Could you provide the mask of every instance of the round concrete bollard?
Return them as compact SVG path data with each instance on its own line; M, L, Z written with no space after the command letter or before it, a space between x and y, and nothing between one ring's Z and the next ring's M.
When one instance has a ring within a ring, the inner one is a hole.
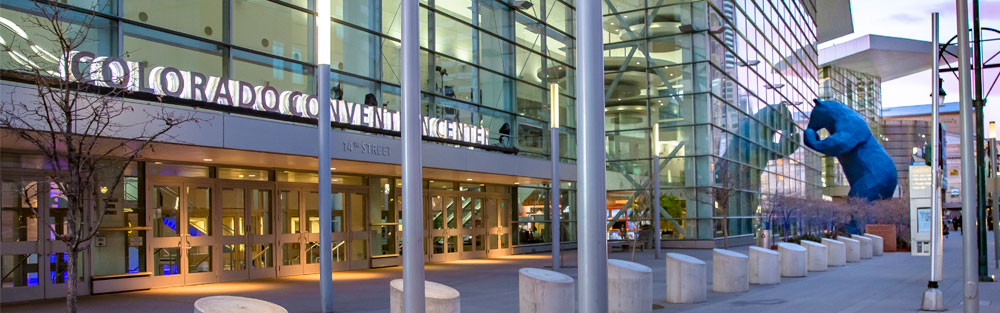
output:
M456 313L461 312L460 305L460 294L457 290L446 285L430 281L425 281L425 312L430 313ZM404 287L402 279L395 279L390 282L390 312L395 313L399 313L403 312L403 299Z
M775 251L755 246L751 246L749 249L749 284L776 284L780 283L781 271L780 266L781 262L779 253Z
M652 269L642 264L616 259L608 259L608 290L609 296L608 300L609 308L609 312L614 313L647 312L652 312Z
M707 295L707 273L706 264L702 261L698 259L687 255L675 253L667 253L666 258L667 301L671 303L698 303L706 301Z
M818 272L827 271L828 265L828 248L824 245L813 241L805 240L801 240L801 245L807 249L807 270L813 272Z
M873 245L873 256L882 256L884 253L884 239L880 236L874 234L866 233L863 235L871 239L872 239Z
M572 277L558 272L536 268L521 268L519 272L519 310L523 313L575 312L575 283Z
M807 276L807 249L797 244L783 242L778 244L779 252L781 255L781 275L784 277L803 277Z
M839 236L838 235L837 240L843 242L846 248L846 262L853 263L860 262L861 258L861 245L859 241L847 237Z
M873 243L871 239L867 237L860 235L851 235L851 238L860 241L860 259L871 259L873 256Z
M821 243L827 246L828 256L828 266L834 267L846 265L846 246L843 242L827 238L823 238Z
M713 283L712 290L716 292L744 292L749 290L748 269L749 260L747 256L736 252L722 249L713 249Z
M234 296L210 296L196 300L194 304L194 312L197 313L262 313L287 313L288 311L282 307L273 303L257 299Z

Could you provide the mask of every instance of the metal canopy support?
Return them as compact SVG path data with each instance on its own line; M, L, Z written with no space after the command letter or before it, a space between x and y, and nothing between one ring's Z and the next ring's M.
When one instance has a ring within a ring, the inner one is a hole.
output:
M578 176L578 266L579 280L577 300L579 312L608 312L606 221L605 152L604 113L604 71L601 3L597 1L582 1L577 3L576 19L578 27L577 50L577 62L578 79L577 83L578 99L577 113L578 121Z
M404 313L423 313L425 309L425 289L423 221L421 141L420 74L419 51L419 21L417 0L406 0L402 2L401 47L401 91L402 105L401 116L403 156L402 160L403 200L403 249Z
M318 165L318 179L320 230L320 285L322 312L333 312L332 249L331 163L330 147L331 143L330 72L331 18L330 14L331 8L330 0L319 0L316 4L318 14L316 24L318 65L316 72L317 96L319 108L318 123L318 138L319 142Z
M973 114L971 106L970 50L968 24L968 0L956 0L957 24L959 59L960 108L961 142L960 148L961 160L961 173L975 173L975 162L973 155L974 139L972 138ZM962 236L963 248L963 285L964 293L963 308L965 313L974 313L979 312L977 239L975 235L976 223L976 194L975 175L964 175L961 182L962 194L962 229L967 232Z

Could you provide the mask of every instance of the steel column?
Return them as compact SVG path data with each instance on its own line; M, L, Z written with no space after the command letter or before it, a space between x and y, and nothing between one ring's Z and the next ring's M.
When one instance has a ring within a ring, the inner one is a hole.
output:
M425 309L425 290L423 208L422 190L421 127L422 121L420 104L419 21L417 0L403 0L402 4L401 43L400 53L401 57L401 97L402 101L401 118L401 132L403 152L402 162L403 198L403 247L404 313L423 313Z
M940 186L941 175L939 175L941 148L939 144L940 139L939 100L940 83L939 74L939 13L932 13L932 20L933 29L932 42L933 57L932 66L932 125L931 129L932 133L931 164L932 169L931 198L932 211L931 262L931 282L936 284L940 279L942 268L943 247L942 242L942 212Z
M606 210L604 107L604 70L602 30L602 7L600 1L588 0L577 2L576 18L578 27L577 48L577 83L578 161L577 165L578 175L578 284L577 306L580 313L608 312L607 271Z
M553 269L559 269L561 265L561 222L560 189L559 156L560 152L559 141L559 129L556 127L550 127L551 136L551 161L552 171L551 196L551 216L552 262Z
M959 66L961 145L961 171L963 175L961 183L962 213L963 217L962 228L969 233L962 235L963 249L963 283L964 295L963 308L965 313L975 313L979 311L977 241L975 234L976 222L976 214L975 171L975 165L973 157L974 142L972 137L973 115L971 104L970 50L968 24L968 0L956 0L958 48L959 52Z
M652 200L653 205L652 208L654 212L652 215L653 223L653 232L652 237L654 241L655 257L660 260L661 256L661 211L662 209L660 199L660 159L659 152L657 152L653 157L653 173L652 177L653 181ZM658 141L654 149L658 151ZM653 132L658 133L658 127Z
M320 285L322 312L333 312L332 249L331 163L330 147L331 143L330 72L331 18L330 14L331 8L330 0L321 0L316 3L317 12L316 29L317 38L316 42L317 56L316 82L318 106L318 138L319 142L318 167L318 181L320 230Z
M979 15L979 0L973 0L973 52L975 97L972 103L976 111L975 116L976 159L977 213L977 235L979 251L978 258L980 281L993 282L993 277L988 274L987 238L986 193L986 182L984 126L985 121L983 108L986 101L983 94L982 52L981 31Z

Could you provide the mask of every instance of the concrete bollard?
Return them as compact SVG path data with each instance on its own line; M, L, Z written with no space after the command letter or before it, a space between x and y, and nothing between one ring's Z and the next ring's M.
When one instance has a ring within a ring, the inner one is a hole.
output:
M803 277L807 276L807 249L801 246L791 243L782 242L778 244L779 252L781 255L781 275L784 277Z
M780 265L781 261L779 252L755 246L749 247L749 284L776 284L780 283L781 272Z
M819 272L826 271L828 267L828 248L824 245L813 241L805 240L801 240L801 245L807 249L807 270L813 272Z
M836 240L843 242L846 248L846 262L853 263L860 262L861 258L861 245L859 241L848 237L838 236Z
M575 283L572 277L558 272L536 268L521 268L519 272L519 312L530 313L575 312Z
M615 313L644 312L652 312L652 299L653 295L652 282L652 269L646 266L638 263L623 260L613 259L608 259L608 300L609 308L608 312Z
M194 313L217 313L240 312L280 313L287 313L288 311L279 305L269 302L257 299L235 296L208 296L196 300L194 304Z
M712 290L716 292L744 292L749 290L748 269L748 257L740 253L722 249L713 249L713 281Z
M707 273L706 264L702 261L698 259L687 255L675 253L667 253L666 257L667 301L671 303L698 303L706 301L707 295Z
M823 238L821 243L827 246L828 256L828 266L833 266L833 267L846 265L846 246L843 242L827 238Z
M456 313L461 312L460 303L460 294L457 290L446 285L430 281L425 281L425 312L430 313ZM395 279L390 282L390 313L399 313L403 312L403 298L404 288L402 279Z
M851 235L851 238L860 241L860 259L871 259L873 256L873 240L865 236L859 235Z
M873 245L873 256L882 256L884 253L884 239L880 236L874 234L866 233L865 232L864 236L872 239Z

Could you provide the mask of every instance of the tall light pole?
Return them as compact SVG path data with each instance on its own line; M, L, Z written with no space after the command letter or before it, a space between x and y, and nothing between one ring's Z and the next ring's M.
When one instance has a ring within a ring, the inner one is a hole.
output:
M599 0L577 1L576 21L578 26L577 49L577 82L578 161L577 165L578 175L578 282L577 307L581 313L604 312L608 311L607 256L606 225L607 221L605 175L604 78L604 68L602 31L602 5Z
M975 91L975 97L972 103L976 111L975 116L975 134L976 164L977 218L976 229L978 244L978 265L980 281L987 282L993 282L994 278L988 274L986 196L986 180L984 126L985 121L984 114L984 107L986 100L983 95L984 84L983 79L982 45L979 8L979 0L973 0L973 56L975 67L974 75Z
M425 313L425 286L422 181L421 136L420 79L419 46L419 21L417 0L404 0L401 5L402 9L401 26L401 97L402 101L401 118L401 132L403 152L402 162L403 198L403 280L404 287L403 306L406 313Z
M559 164L560 164L559 129L559 86L557 82L552 82L550 85L549 96L550 110L551 164L552 168L551 189L551 212L552 216L551 221L552 254L553 270L559 269L561 264L561 235L560 231L561 227L560 185Z
M1000 174L1000 166L997 162L997 158L998 151L996 121L989 122L989 138L991 139L990 156L992 165L989 176L993 178L994 184L993 201L992 210L993 226L995 261L995 267L1000 270L1000 209L997 208L1000 207L1000 177L997 176Z
M653 181L652 192L652 210L654 211L652 215L653 223L653 234L655 254L656 259L661 259L661 213L660 190L660 161L659 122L654 123L653 134L653 166L652 177Z
M964 293L963 308L965 313L974 313L979 312L977 240L975 233L977 214L975 174L975 162L973 158L973 122L971 108L971 89L968 14L968 0L956 0L957 30L959 57L960 112L961 142L961 172L963 177L961 181L962 215L962 229L968 232L962 236L963 248L963 285Z
M317 16L316 26L317 42L316 40L318 66L316 71L317 97L319 109L318 120L318 138L319 142L318 165L318 183L320 218L320 285L322 312L333 312L332 249L331 165L330 146L331 143L330 96L331 20L331 7L330 0L320 0L316 2Z
M941 272L942 250L941 226L942 215L940 201L939 173L940 139L939 104L943 102L940 83L939 72L939 15L936 11L932 16L931 22L932 26L932 87L931 99L932 117L931 130L932 134L931 143L931 197L932 218L931 239L931 253L930 257L931 273L928 288L923 295L922 310L929 311L945 311L943 294L938 288Z

